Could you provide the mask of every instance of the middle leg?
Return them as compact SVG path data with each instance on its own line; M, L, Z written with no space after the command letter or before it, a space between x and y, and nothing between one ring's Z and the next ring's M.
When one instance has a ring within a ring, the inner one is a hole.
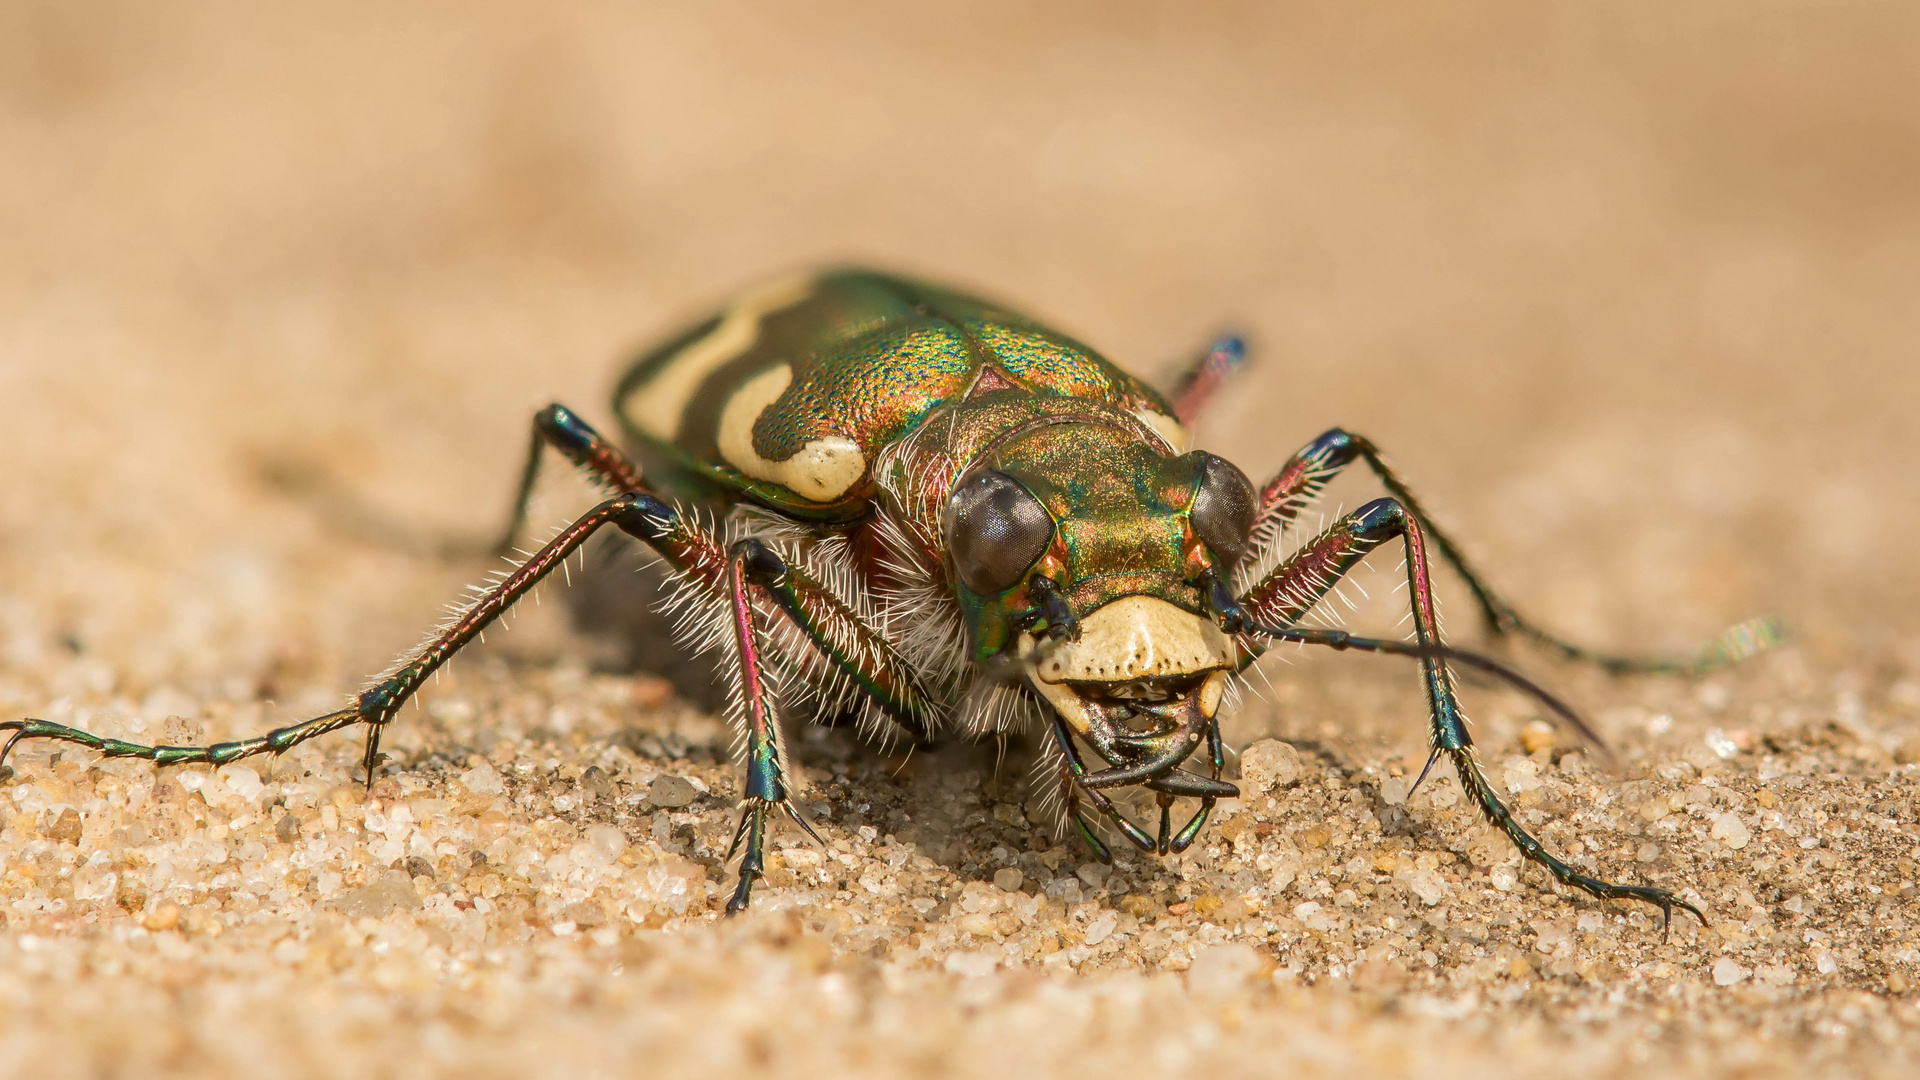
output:
M1665 890L1646 886L1620 885L1580 873L1552 854L1516 820L1481 772L1448 667L1440 652L1442 646L1424 534L1409 508L1394 499L1379 499L1341 520L1239 598L1240 607L1254 626L1291 627L1369 552L1397 537L1403 541L1413 621L1429 712L1432 761L1443 755L1452 762L1462 787L1488 821L1507 835L1525 858L1543 867L1558 881L1602 899L1634 899L1661 907L1665 921L1676 906L1706 921L1695 907ZM1249 664L1258 653L1258 645L1249 650Z
M1292 456L1279 473L1260 490L1254 535L1256 551L1247 563L1259 567L1282 543L1282 532L1339 472L1354 462L1364 460L1381 483L1432 543L1437 552L1464 580L1489 629L1497 635L1520 635L1570 660L1592 664L1612 674L1649 673L1700 673L1743 659L1774 645L1781 634L1775 619L1757 618L1730 628L1690 659L1672 659L1618 655L1591 649L1552 633L1520 614L1513 604L1495 591L1448 534L1441 530L1398 471L1369 439L1337 428L1327 431Z

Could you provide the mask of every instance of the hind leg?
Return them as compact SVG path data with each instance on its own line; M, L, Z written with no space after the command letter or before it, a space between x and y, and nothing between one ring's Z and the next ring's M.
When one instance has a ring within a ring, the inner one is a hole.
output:
M1219 338L1184 370L1169 395L1174 405L1176 418L1181 424L1191 426L1228 377L1245 364L1245 342L1237 335L1226 335Z
M150 746L97 736L79 729L32 719L0 722L0 729L13 733L0 749L0 763L22 739L46 739L82 744L110 757L143 758L164 765L187 763L223 764L261 754L280 754L306 740L337 730L366 724L367 730L363 761L370 785L383 729L426 680L529 592L600 529L610 523L635 534L648 531L671 509L648 495L631 493L605 501L569 526L503 579L498 580L428 643L404 659L391 673L357 696L351 706L252 738L204 746Z

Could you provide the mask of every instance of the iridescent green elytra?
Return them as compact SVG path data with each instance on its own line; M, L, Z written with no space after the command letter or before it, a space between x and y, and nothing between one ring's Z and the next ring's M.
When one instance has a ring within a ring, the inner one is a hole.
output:
M1490 627L1617 670L1672 667L1592 654L1536 628L1484 585L1369 441L1335 428L1309 443L1258 489L1230 462L1188 446L1187 423L1241 356L1238 340L1222 340L1186 372L1172 401L1080 343L993 303L888 275L854 270L787 277L759 287L638 359L619 381L613 404L633 457L559 404L541 411L504 550L520 527L543 447L555 448L607 488L611 497L560 533L345 708L253 738L205 747L148 747L34 719L0 722L13 737L67 740L112 756L220 763L284 750L326 732L366 724L369 783L383 727L432 673L607 524L647 543L673 571L672 610L688 651L715 656L744 745L739 883L727 907L743 910L762 871L769 813L794 810L779 713L807 697L818 715L857 714L872 734L918 741L1025 729L1039 735L1052 763L1061 814L1102 860L1111 858L1099 821L1145 852L1180 852L1198 838L1217 799L1232 798L1218 721L1240 674L1276 639L1403 654L1420 659L1435 759L1446 757L1481 813L1559 880L1594 895L1699 911L1659 887L1614 884L1580 873L1545 851L1510 815L1478 769L1447 663L1468 663L1504 676L1573 714L1499 663L1440 643L1427 545L1463 575ZM1392 643L1299 626L1339 579L1376 546L1398 539L1406 557L1414 640ZM1304 540L1287 529L1336 471L1365 460L1390 493ZM1152 792L1160 810L1157 831L1139 828L1105 794L1135 784ZM1689 670L1737 658L1767 644L1765 627L1740 627ZM1176 830L1172 809L1182 799L1198 806Z
M782 512L813 520L843 520L863 514L876 489L869 467L885 448L915 431L936 409L1001 388L1019 393L1097 403L1137 415L1182 439L1172 408L1158 393L1077 342L1017 315L960 294L870 273L846 272L783 278L743 295L730 308L639 359L620 380L614 408L649 465L671 463Z

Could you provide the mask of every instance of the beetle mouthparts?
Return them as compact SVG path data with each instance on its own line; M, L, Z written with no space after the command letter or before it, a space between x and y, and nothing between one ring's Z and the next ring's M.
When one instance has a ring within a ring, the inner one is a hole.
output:
M1086 735L1098 728L1109 732L1121 742L1133 736L1160 737L1185 724L1194 712L1207 721L1212 721L1224 696L1228 672L1218 668L1211 672L1171 677L1136 679L1114 682L1082 681L1053 683L1034 675L1028 681L1078 734Z
M1210 723L1218 708L1237 656L1236 645L1209 620L1156 597L1131 595L1109 602L1082 618L1078 640L1041 642L1031 634L1024 634L1017 645L1031 684L1078 734L1086 735L1098 729L1123 742L1130 733L1146 733L1182 726L1191 708Z

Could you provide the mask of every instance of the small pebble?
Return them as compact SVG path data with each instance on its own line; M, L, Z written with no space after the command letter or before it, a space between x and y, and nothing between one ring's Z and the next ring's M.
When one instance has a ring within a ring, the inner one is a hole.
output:
M689 781L682 777L669 774L662 774L650 785L648 799L653 806L664 809L677 809L690 805L699 794L698 789Z
M1543 721L1535 720L1522 727L1520 734L1520 742L1525 751L1530 754L1552 748L1556 741L1556 733L1553 727Z
M69 843L77 843L82 835L82 821L77 811L70 807L61 812L56 819L46 830L46 835L53 840Z
M1446 881L1434 870L1413 870L1404 875L1403 880L1408 890L1423 904L1430 907L1438 904L1444 897L1446 890Z
M498 771L488 762L481 760L475 766L460 774L461 785L474 795L491 796L502 794L505 790L502 778Z
M1724 813L1715 817L1711 832L1711 837L1723 841L1729 848L1740 849L1746 847L1751 837L1749 829L1736 813Z
M1243 795L1251 795L1296 784L1303 778L1305 771L1298 752L1292 745L1275 739L1267 739L1256 742L1241 752L1240 760Z
M619 828L608 825L594 825L587 829L585 835L586 841L603 862L609 864L618 858L629 847L629 841L625 833Z
M1076 876L1088 887L1096 889L1103 888L1111 872L1110 868L1104 864L1096 862L1082 863L1075 871Z
M593 795L604 797L615 792L615 784L606 771L598 766L590 766L580 776L580 788Z
M1117 920L1112 912L1106 912L1089 924L1086 930L1084 943L1089 946L1097 946L1109 938L1117 927Z
M1020 890L1024 880L1024 873L1017 867L1006 867L996 871L992 878L997 888L1007 892L1015 892Z
M366 917L377 919L383 918L396 908L415 909L420 908L420 901L409 877L404 870L389 871L362 888L351 890L343 895L336 906L340 913L350 919Z
M178 905L171 903L162 903L142 919L143 926L150 931L163 932L177 928L181 919L182 911Z

